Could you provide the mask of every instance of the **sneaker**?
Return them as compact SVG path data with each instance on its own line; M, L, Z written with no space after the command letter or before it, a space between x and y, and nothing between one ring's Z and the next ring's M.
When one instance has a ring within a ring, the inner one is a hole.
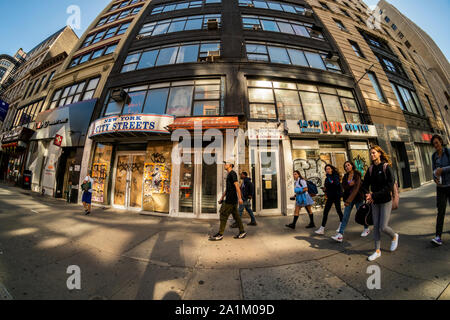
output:
M89 215L90 213L90 211L85 211L85 215Z
M238 234L239 235L234 236L234 239L244 239L246 237L247 233L245 231Z
M399 235L397 234L395 234L395 238L394 239L391 243L391 246L390 251L392 252L396 250L398 246Z
M292 228L291 229L295 230L295 226L292 222L291 224L284 225L288 228Z
M439 246L441 246L443 244L441 238L437 236L435 238L431 240L431 242Z
M338 232L339 233L342 223L340 223L338 229L337 227L336 232Z
M381 257L381 252L382 251L378 250L370 256L368 257L368 261L373 261L380 257Z
M334 239L337 243L338 242L342 243L343 241L343 235L339 233L332 237L333 241Z
M324 227L321 226L318 230L315 231L316 234L320 235L324 235L324 229L325 231Z
M310 229L311 228L315 228L316 227L314 223L310 223L310 224L305 227L305 228Z
M257 225L256 221L253 221L247 224L249 226L257 226Z
M361 237L366 237L370 234L370 230L368 227L366 230L366 227L362 233L361 232Z
M238 228L238 224L235 222L229 227L232 228Z
M210 236L209 240L212 241L219 241L223 239L223 235L222 235L219 233L215 234L217 235L211 236Z

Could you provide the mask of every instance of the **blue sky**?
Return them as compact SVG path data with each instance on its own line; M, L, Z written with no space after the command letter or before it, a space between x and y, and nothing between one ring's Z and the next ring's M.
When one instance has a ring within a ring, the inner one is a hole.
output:
M111 1L109 0L0 0L0 10L3 14L0 20L0 30L3 30L0 46L0 54L4 53L12 55L21 47L27 52L44 39L65 25L69 15L66 11L69 6L76 5L81 8L81 29L76 31L79 37L103 8ZM449 60L450 54L450 38L448 34L450 27L448 16L450 9L450 0L428 0L424 6L424 0L388 0L432 37ZM369 5L375 5L379 0L364 0Z

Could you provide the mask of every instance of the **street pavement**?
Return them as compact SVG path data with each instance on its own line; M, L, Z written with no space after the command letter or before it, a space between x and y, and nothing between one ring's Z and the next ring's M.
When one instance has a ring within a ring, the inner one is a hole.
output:
M390 240L387 235L382 235L382 256L374 262L367 262L367 256L373 253L373 233L366 238L359 237L363 228L355 223L353 213L342 245L331 240L339 223L334 209L330 214L325 236L314 235L314 229L304 229L309 219L303 212L295 230L286 229L284 225L292 221L292 217L257 217L258 227L247 227L248 237L241 240L232 239L238 230L227 227L224 240L217 242L208 241L208 235L217 233L219 221L204 221L140 215L136 213L96 207L90 216L85 216L81 207L10 186L0 185L0 299L183 299L187 300L234 299L350 299L354 300L375 299L450 299L450 225L448 216L444 228L443 247L435 247L429 242L435 231L435 188L433 183L401 194L400 209L392 213L391 227L400 234L398 251L389 252ZM81 273L81 289L68 290L67 281L73 275L67 272L68 266L79 266ZM380 289L367 285L371 266L379 266ZM320 224L322 214L315 213L316 226Z

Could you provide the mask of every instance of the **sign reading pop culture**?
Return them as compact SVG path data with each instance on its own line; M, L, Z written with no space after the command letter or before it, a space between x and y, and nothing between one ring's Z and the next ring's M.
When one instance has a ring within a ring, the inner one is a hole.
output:
M114 116L100 119L95 122L90 137L103 134L107 134L119 132L143 132L166 133L170 133L166 128L174 122L174 117L169 115L147 115L137 114L135 115L130 115Z

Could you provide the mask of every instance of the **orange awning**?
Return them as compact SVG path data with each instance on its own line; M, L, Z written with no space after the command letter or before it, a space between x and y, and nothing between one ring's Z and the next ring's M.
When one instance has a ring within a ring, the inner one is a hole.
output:
M169 129L172 130L181 129L194 130L194 125L196 122L199 127L200 123L203 130L215 128L216 129L234 129L239 127L239 122L238 117L192 117L188 118L176 118L173 124L169 125Z

